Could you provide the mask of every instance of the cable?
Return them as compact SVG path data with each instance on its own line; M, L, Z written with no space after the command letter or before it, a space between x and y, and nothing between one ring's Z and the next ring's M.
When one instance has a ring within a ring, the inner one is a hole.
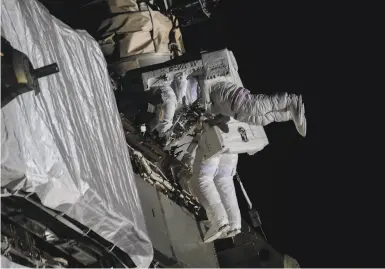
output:
M150 161L146 159L146 160L151 166L155 167L165 180L168 182L168 179L158 167Z
M268 242L267 237L262 227L262 223L260 226L260 231L261 229L262 234L264 237L266 241L267 242Z
M249 206L249 213L252 223L252 224L254 227L255 228L259 227L261 231L264 238L265 238L266 242L268 242L267 237L262 227L262 224L258 211L252 208L252 204L242 183L239 175L237 171L236 176L237 180L239 183L245 198L246 199Z
M101 3L104 1L102 0L93 0L95 1L91 1L87 3L80 6L80 8L83 8L94 4L100 2ZM64 0L63 2L65 2Z
M249 205L249 209L252 209L252 205L251 201L248 196L246 191L242 183L239 175L237 171L236 174L237 181L239 182L239 183L244 196L247 201L248 205Z
M205 5L204 5L202 0L199 0L199 2L201 6L203 12L209 19L211 16L211 14L210 13L207 9Z

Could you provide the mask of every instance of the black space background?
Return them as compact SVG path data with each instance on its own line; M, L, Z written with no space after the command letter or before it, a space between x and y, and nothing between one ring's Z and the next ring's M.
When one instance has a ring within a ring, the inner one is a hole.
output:
M355 166L362 166L364 162L354 162L349 159L373 156L358 154L357 148L366 144L361 134L364 111L355 110L352 118L352 108L357 108L357 104L346 100L335 102L338 96L347 97L345 83L356 83L354 78L337 83L329 79L342 76L342 67L333 59L339 59L339 55L332 52L337 45L338 36L347 31L355 32L357 28L348 29L349 21L344 21L343 27L327 12L331 11L338 16L345 12L345 8L338 10L332 7L306 6L299 2L266 2L251 0L224 0L210 21L186 29L182 34L187 52L227 48L233 51L238 63L240 73L244 86L254 93L288 92L302 94L305 105L308 124L308 133L306 138L299 137L292 122L270 124L265 128L270 144L262 151L253 156L239 155L238 171L253 203L260 213L263 227L271 245L282 253L287 253L297 259L302 267L384 267L383 256L383 237L376 232L370 233L376 223L367 219L368 215L382 215L384 210L374 210L374 204L383 205L383 194L375 195L372 187L368 195L361 189L368 178L368 170L363 173L355 172ZM85 25L96 27L93 21L99 14L77 14L70 8L51 9L56 16L75 28ZM247 207L242 195L238 192L241 208L247 220ZM75 6L80 2L67 0L63 6ZM369 205L364 205L369 196L373 196ZM348 59L354 62L354 53ZM339 90L331 90L336 84ZM346 135L340 129L348 130Z

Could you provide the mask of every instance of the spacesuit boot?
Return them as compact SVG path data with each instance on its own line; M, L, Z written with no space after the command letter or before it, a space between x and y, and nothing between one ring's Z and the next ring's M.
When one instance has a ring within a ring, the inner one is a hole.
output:
M231 230L227 233L227 237L233 237L241 233L241 230L239 229L234 229L236 230Z
M233 237L241 233L241 230L239 229L231 229L226 233L222 233L222 235L217 239L222 239L229 238Z
M303 103L302 102L302 96L300 95L297 97L292 97L291 103L288 108L292 116L292 119L294 123L299 134L304 137L306 136L307 126L307 124L305 114L305 108Z
M227 217L225 217L219 220L220 219L213 220L213 216L212 213L214 213L210 210L206 210L206 212L208 220L204 221L202 221L202 224L208 228L208 229L205 234L203 240L204 243L208 243L221 238L227 235L231 228Z
M300 114L302 118L302 124L299 126L296 125L296 128L299 133L304 137L306 136L307 128L307 122L306 118L304 114L305 114L305 109L304 104L302 104Z
M224 234L228 234L227 233L230 229L230 228L229 224L225 224L218 228L216 225L212 225L206 233L203 241L204 243L208 243L218 239Z
M300 268L300 266L297 260L286 254L284 254L283 268Z

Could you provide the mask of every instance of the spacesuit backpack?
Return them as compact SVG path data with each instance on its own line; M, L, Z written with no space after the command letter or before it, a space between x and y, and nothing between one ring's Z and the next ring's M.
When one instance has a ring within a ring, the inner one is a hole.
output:
M223 153L237 154L246 153L252 155L261 150L269 143L265 132L262 126L251 125L232 119L227 124L228 128L224 129L217 126L212 126L208 123L205 123L203 132L200 137L199 144L203 150L205 158L208 159ZM204 68L201 83L203 101L206 106L206 110L210 113L217 113L211 110L211 103L210 96L211 86L219 82L227 81L243 86L238 73L236 61L231 51L225 50L209 53L201 55Z

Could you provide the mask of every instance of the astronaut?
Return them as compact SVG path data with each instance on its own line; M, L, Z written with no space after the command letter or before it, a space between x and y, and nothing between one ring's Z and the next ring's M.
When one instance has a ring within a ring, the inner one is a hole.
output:
M236 195L233 179L238 161L238 154L229 154L225 153L208 159L204 158L202 149L198 147L195 154L195 158L192 171L193 175L189 182L189 188L191 192L199 201L205 209L211 226L204 237L204 242L210 242L219 238L232 237L239 233L241 228L241 216ZM301 136L306 136L306 122L304 105L301 96L286 93L270 95L259 94L253 95L246 89L230 82L217 82L210 89L211 106L208 110L214 115L222 115L231 117L241 122L265 126L272 122L283 122L292 120ZM156 128L161 136L165 137L172 125L173 115L179 107L191 104L198 96L199 92L197 82L182 75L177 81L177 85L164 87L162 93L164 103L160 110L161 117L159 124Z

